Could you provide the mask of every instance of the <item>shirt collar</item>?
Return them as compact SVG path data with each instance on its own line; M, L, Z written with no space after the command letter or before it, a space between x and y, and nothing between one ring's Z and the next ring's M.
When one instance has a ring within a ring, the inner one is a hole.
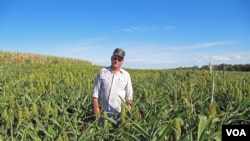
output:
M110 71L112 70L111 66L106 67L107 70ZM121 67L120 69L120 73L124 73L124 71Z

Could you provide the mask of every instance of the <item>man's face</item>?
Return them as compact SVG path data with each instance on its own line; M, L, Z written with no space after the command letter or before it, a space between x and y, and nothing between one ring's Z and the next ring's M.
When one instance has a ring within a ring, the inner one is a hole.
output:
M112 56L111 59L112 67L116 68L120 68L123 62L123 59L121 57L117 56Z

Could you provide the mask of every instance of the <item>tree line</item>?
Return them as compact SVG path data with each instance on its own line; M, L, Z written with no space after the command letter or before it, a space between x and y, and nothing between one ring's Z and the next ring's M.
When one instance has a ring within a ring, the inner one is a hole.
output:
M249 72L250 70L250 64L233 64L235 65L229 64L223 64L225 63L217 65L212 65L213 69L213 70L218 71L238 71ZM175 69L186 69L201 70L209 70L209 65L204 65L201 67L196 66L190 67L181 67Z

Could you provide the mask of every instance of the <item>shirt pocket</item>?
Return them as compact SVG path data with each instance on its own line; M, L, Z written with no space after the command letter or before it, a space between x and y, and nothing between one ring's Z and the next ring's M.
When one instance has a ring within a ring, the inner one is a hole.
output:
M118 81L118 86L123 89L125 89L127 84L127 80L124 78L119 78Z
M112 78L108 77L102 77L101 80L101 87L105 89L106 88L110 87L111 86L111 82Z

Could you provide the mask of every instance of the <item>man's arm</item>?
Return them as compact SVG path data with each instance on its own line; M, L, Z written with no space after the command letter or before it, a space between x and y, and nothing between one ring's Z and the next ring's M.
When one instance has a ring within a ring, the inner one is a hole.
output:
M101 84L100 79L100 72L99 72L95 82L92 96L92 101L94 114L97 115L100 113L99 100L100 86L100 82Z
M133 93L133 89L131 79L129 74L128 76L128 82L126 88L126 95L125 100L126 98L126 104L128 108L129 111L132 107Z
M100 111L98 100L97 98L93 97L92 100L93 106L94 114L97 115L101 112Z

